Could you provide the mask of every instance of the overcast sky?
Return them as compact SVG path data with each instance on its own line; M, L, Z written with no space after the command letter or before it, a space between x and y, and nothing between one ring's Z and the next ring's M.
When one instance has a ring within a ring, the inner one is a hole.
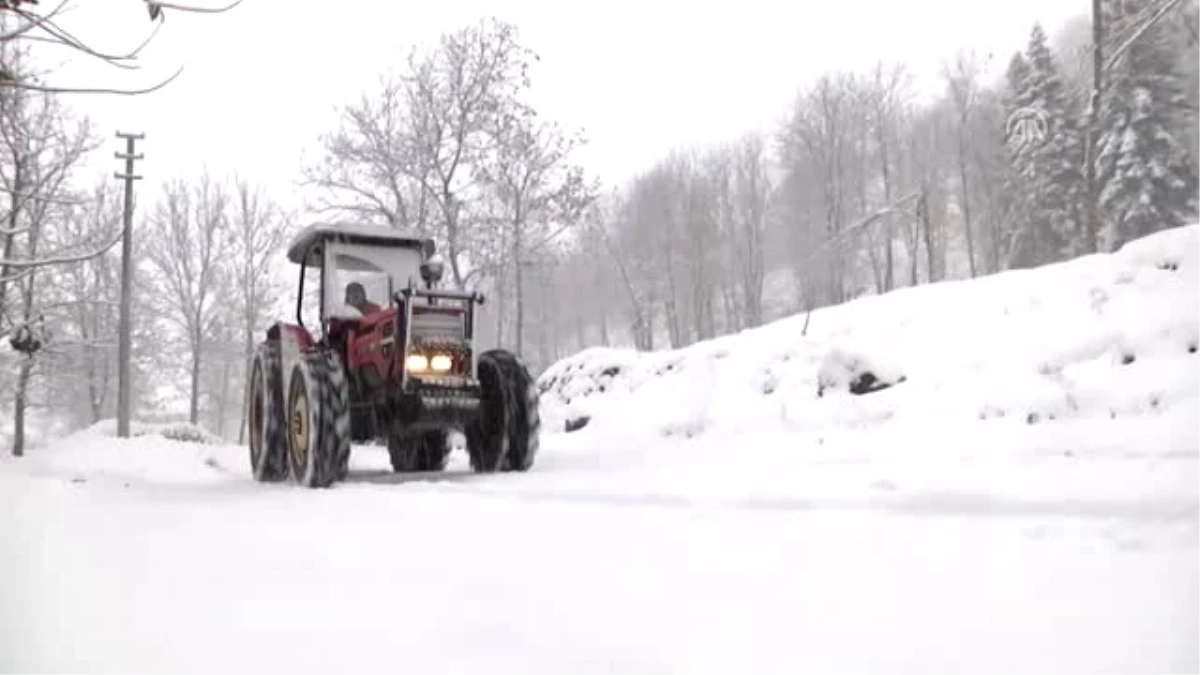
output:
M1002 72L1010 54L1023 46L1034 21L1041 21L1052 35L1066 19L1087 13L1087 0L798 0L553 2L549 0L320 1L308 0L246 0L229 14L211 16L170 13L151 47L142 54L143 70L131 73L96 64L68 63L51 78L55 84L134 86L150 84L184 66L183 74L163 91L132 98L74 96L71 105L92 116L108 146L93 159L107 172L116 130L145 132L144 190L171 176L196 174L206 165L218 175L237 171L268 186L279 198L292 204L301 161L315 154L320 134L333 126L336 106L370 89L379 72L402 59L408 48L488 14L518 24L523 43L539 53L532 95L541 112L583 130L590 142L578 159L609 186L624 181L676 146L719 141L756 127L771 128L786 112L799 86L832 69L867 69L878 59L907 62L923 92L937 90L940 63L963 47L993 57L995 72ZM142 0L81 0L62 24L100 49L115 51L138 44L151 26ZM214 6L222 0L186 0Z

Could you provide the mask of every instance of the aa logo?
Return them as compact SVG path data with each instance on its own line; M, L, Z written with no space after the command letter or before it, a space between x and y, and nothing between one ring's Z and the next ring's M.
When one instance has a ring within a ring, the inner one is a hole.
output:
M1044 110L1034 107L1022 107L1013 112L1007 119L1006 128L1006 135L1008 142L1014 144L1018 150L1031 146L1040 145L1045 142L1048 135L1048 117Z

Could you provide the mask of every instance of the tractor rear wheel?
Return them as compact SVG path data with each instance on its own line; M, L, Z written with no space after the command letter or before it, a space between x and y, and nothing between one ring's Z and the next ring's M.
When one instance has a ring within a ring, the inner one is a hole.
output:
M291 473L295 482L308 487L326 487L347 475L350 444L349 392L341 360L335 352L323 347L304 355L303 360L295 366L289 383L287 435Z
M480 473L504 470L526 471L532 466L539 446L540 417L538 411L538 395L527 369L510 351L495 349L480 354L477 369L481 392L479 416L466 427L467 448L473 470Z
M288 474L288 453L281 376L281 370L277 345L265 342L257 348L252 362L247 403L247 426L250 461L253 478L261 482L275 482L285 479Z
M388 451L393 472L424 472L441 471L445 469L449 453L446 431L438 429L415 433L392 432L388 437Z

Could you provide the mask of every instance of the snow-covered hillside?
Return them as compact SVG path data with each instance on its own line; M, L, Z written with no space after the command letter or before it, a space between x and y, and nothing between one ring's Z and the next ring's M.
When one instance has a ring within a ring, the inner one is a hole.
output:
M1167 420L1194 413L1198 402L1200 325L1197 258L1200 226L1194 225L1149 236L1113 254L1091 256L1043 268L901 290L824 309L676 351L651 353L595 348L559 362L540 376L545 416L552 430L589 421L583 435L614 433L643 436L647 440L673 436L738 435L773 430L808 433L889 426L921 431L985 421L987 433L1003 433L1014 425L1038 425L1152 418ZM846 392L846 386L860 370L868 370L885 382L904 380L892 389L859 397ZM822 392L821 377L834 378L835 390Z
M593 349L557 364L541 376L544 434L536 467L527 474L472 475L458 452L442 474L391 475L382 447L355 447L349 480L323 492L251 481L245 448L221 445L189 428L139 427L139 437L121 441L102 425L0 464L0 527L8 547L0 559L0 670L560 672L931 672L1195 672L1200 666L1199 368L1200 225L1153 235L1120 251L1035 270L905 290L819 311L784 321L675 352L649 354ZM847 391L868 370L888 388L860 395Z

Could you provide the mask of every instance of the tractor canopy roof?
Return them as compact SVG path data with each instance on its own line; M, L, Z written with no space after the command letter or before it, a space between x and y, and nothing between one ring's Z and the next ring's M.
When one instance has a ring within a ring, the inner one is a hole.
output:
M402 229L370 224L350 223L314 223L304 228L293 237L287 249L287 257L291 262L311 266L321 266L321 252L314 250L307 261L302 260L313 244L322 241L333 241L383 247L412 248L425 251L426 256L432 255L434 251L433 240L410 229Z

